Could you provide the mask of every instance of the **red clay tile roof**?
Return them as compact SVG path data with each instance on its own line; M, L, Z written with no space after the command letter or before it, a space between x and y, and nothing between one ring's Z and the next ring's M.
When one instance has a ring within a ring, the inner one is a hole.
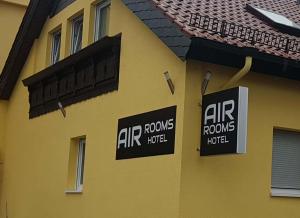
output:
M214 34L213 32L201 29L190 25L191 13L198 13L202 16L208 16L211 18L216 18L221 21L225 21L229 23L233 23L261 31L263 31L282 37L287 37L291 40L294 39L300 43L300 37L289 35L281 32L276 29L246 10L246 5L248 4L283 15L300 25L300 4L297 4L297 0L152 0L156 5L159 8L175 22L180 28L191 36L196 37L205 38L241 47L256 47L259 51L289 59L300 60L300 44L296 44L298 52L285 52L284 50L257 43L253 45L249 42L237 38L229 37L223 37L219 34Z

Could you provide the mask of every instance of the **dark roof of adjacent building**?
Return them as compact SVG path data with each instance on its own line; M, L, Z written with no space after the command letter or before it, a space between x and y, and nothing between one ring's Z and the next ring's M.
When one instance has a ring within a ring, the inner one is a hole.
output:
M123 0L124 4L138 17L167 45L176 55L182 59L185 59L188 51L191 44L191 40L189 34L183 32L180 26L174 24L173 20L169 19L162 10L159 10L156 6L151 0Z
M300 6L296 0L202 0L122 0L127 7L140 19L181 59L196 59L230 66L239 67L244 64L244 57L250 55L254 57L254 63L251 70L259 72L300 80L299 70L300 66L300 37L295 36L281 32L274 26L247 10L247 4L281 14L300 25ZM34 40L38 37L47 18L55 15L76 0L31 0L24 17L20 28L0 77L0 99L9 99L21 71L26 61Z

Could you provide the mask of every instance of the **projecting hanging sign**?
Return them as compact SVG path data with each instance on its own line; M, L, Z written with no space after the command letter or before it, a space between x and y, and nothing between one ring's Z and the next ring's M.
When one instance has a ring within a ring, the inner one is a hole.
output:
M174 152L175 136L176 118L176 106L170 107L154 111L120 119L119 118L118 125L118 132L117 141L116 156L116 160L125 159L158 155L173 154Z
M247 129L248 98L248 88L242 87L239 87L230 89L215 93L210 94L203 96L202 105L202 113L201 136L201 142L200 155L204 156L221 154L240 153L246 153Z

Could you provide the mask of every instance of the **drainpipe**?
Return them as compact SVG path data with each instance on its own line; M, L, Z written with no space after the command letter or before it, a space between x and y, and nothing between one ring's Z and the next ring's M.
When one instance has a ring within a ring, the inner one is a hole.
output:
M237 82L249 72L251 68L253 59L252 58L251 56L247 56L245 59L245 64L243 68L228 81L222 88L222 89L226 89L232 86Z

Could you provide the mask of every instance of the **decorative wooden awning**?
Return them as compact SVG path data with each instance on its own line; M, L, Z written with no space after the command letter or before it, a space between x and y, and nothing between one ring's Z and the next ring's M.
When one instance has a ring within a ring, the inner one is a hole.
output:
M106 37L74 54L39 72L30 77L23 80L23 84L28 87L30 107L29 116L31 118L59 109L58 102L60 102L64 107L114 90L118 90L121 39L121 34L111 37Z

